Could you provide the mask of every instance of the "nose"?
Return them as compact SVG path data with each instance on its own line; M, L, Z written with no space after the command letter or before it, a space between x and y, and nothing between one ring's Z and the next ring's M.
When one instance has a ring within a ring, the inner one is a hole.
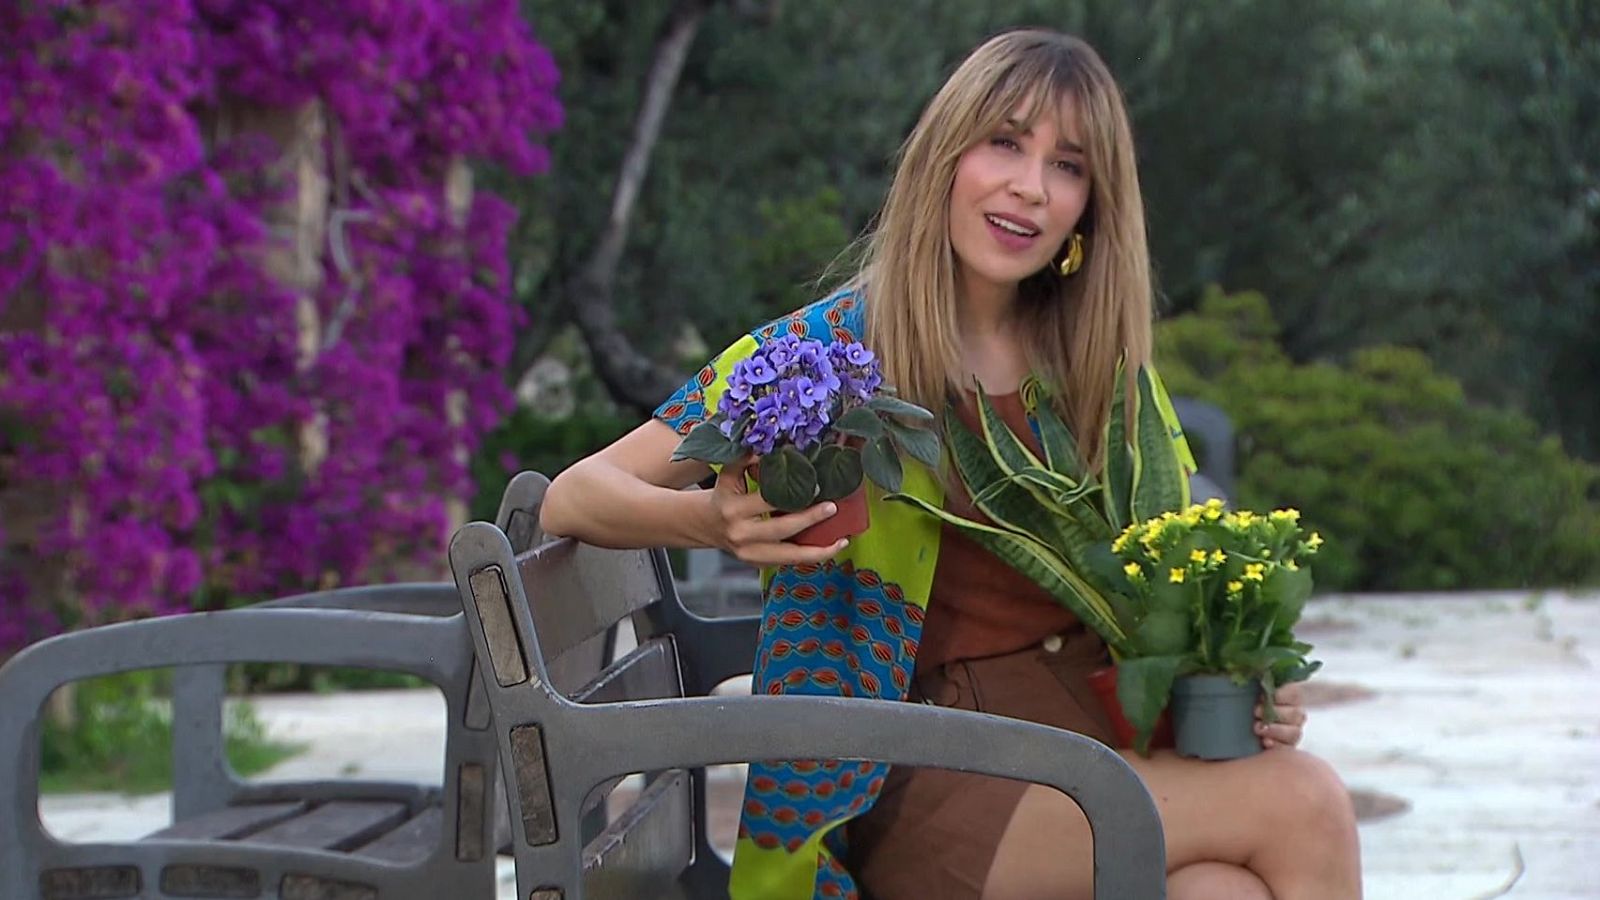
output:
M1010 181L1010 192L1024 203L1031 205L1044 205L1048 199L1042 174L1034 165L1024 163Z

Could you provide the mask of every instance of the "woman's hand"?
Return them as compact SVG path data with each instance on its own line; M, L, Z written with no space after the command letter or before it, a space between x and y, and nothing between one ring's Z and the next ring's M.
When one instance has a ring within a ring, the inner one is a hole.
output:
M833 515L837 509L832 501L819 503L793 513L774 517L765 517L776 509L757 493L747 492L745 473L755 459L748 455L738 461L727 464L718 475L710 497L713 519L714 543L743 561L761 567L821 562L839 552L849 542L842 538L829 546L811 547L788 543L787 539L802 530Z
M1294 747L1301 741L1307 716L1303 701L1301 684L1297 682L1280 687L1273 696L1278 720L1270 724L1264 721L1264 706L1258 702L1255 710L1256 720L1255 731L1261 738L1263 748L1270 749L1277 746Z

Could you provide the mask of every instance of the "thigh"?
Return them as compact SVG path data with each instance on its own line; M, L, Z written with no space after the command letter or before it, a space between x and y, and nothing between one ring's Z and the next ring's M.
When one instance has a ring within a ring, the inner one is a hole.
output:
M1169 873L1196 863L1215 862L1247 867L1258 850L1280 836L1286 820L1305 815L1322 802L1331 772L1322 761L1295 749L1278 748L1238 760L1211 762L1182 758L1169 751L1159 751L1147 759L1125 750L1124 756L1140 776L1155 801L1161 819L1167 847L1166 867ZM985 900L1092 897L1092 843L1087 821L1074 801L1054 789L1033 785L1026 790L999 842L984 894Z

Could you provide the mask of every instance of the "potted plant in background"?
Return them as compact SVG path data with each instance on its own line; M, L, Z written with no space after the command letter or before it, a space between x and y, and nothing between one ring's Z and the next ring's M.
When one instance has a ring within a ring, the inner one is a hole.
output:
M1157 593L1142 564L1121 558L1114 546L1143 548L1142 536L1187 507L1187 482L1158 401L1155 374L1142 366L1133 373L1133 394L1120 366L1102 442L1106 459L1096 472L1082 459L1072 433L1052 408L1037 379L1025 379L1021 394L1036 423L1042 460L1006 424L978 386L978 433L971 432L950 409L946 417L946 441L957 472L987 523L966 519L909 495L891 495L957 527L1036 582L1108 643L1114 666L1091 677L1120 740L1148 753L1178 673L1189 674L1206 657L1193 642L1194 620L1169 603L1175 593L1164 587ZM1282 643L1293 621L1286 617L1267 630L1273 660L1294 647ZM1302 673L1283 661L1271 674L1281 680Z
M929 427L935 418L930 411L896 397L892 387L884 383L875 354L858 342L824 342L788 335L771 340L734 367L714 414L685 436L671 457L724 465L753 452L758 458L752 474L762 497L782 513L797 511L824 500L837 503L835 515L794 535L790 541L818 547L865 531L869 523L862 476L891 493L899 491L903 474L901 450L933 469L938 467L941 451L939 439Z

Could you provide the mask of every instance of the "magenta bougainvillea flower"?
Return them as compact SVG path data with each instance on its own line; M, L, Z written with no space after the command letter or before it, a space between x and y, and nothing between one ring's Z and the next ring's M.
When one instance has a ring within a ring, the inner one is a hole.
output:
M555 66L511 0L412 0L399 9L377 0L103 0L93 3L26 0L0 4L0 329L0 488L54 499L27 529L27 559L4 559L6 523L0 521L0 654L65 624L190 608L194 602L245 599L380 577L383 560L436 558L445 536L445 502L471 489L463 457L509 408L504 372L516 317L505 251L514 211L481 187L459 218L446 207L444 176L455 160L480 161L532 175L549 163L539 136L561 125ZM341 266L325 248L319 286L305 298L264 270L263 259L294 190L281 150L245 129L215 127L220 109L298 108L318 102L328 129L330 195L349 253ZM19 567L65 563L74 603L27 592ZM320 462L305 456L309 433L321 434ZM319 327L305 344L307 303Z

